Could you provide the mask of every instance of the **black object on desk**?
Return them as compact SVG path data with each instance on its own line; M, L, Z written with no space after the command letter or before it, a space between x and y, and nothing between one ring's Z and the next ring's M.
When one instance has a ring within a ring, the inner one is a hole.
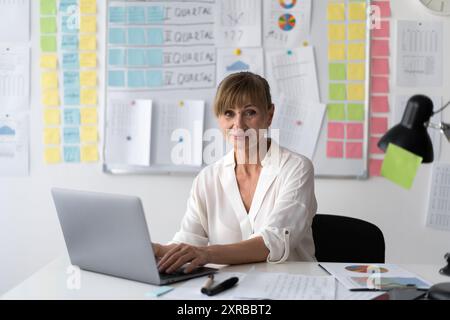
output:
M213 296L219 293L231 288L239 281L239 277L234 277L230 278L215 286L211 288L210 286L211 284L211 278L212 280L211 276L208 280L207 284L201 289L201 292L209 296Z

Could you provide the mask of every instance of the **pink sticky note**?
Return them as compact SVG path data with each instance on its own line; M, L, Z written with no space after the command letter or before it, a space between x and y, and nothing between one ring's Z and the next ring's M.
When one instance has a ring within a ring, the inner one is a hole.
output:
M362 159L363 155L363 143L361 142L347 142L346 145L346 158L351 159Z
M369 164L369 172L370 176L381 176L381 169L383 161L383 160L374 159L370 159Z
M389 60L386 58L372 58L371 61L371 74L374 75L384 75L388 76L389 74Z
M389 78L387 77L380 77L375 76L371 77L371 93L388 93L389 91Z
M390 55L389 46L389 41L387 40L371 40L371 56L374 57L387 57Z
M391 11L390 2L388 1L372 1L371 5L372 11L372 12L375 10L375 14L380 13L380 17L385 18L389 18L391 15ZM376 9L377 7L379 11L376 11Z
M343 146L344 148L343 142L328 141L327 144L327 157L330 158L343 158Z
M344 139L344 124L342 123L328 123L328 138L331 139Z
M370 132L371 134L375 135L379 134L382 135L386 133L388 129L388 118L386 117L372 117L370 121Z
M374 113L385 113L389 112L389 105L388 96L371 96L371 101L370 99L371 107L371 111Z
M349 139L362 140L364 137L364 127L362 123L350 123L346 125L347 129L347 139Z
M389 38L390 36L390 21L388 20L384 21L380 21L380 22L377 26L372 29L372 33L371 34L372 38Z
M379 147L378 149L378 145L377 145L380 139L380 138L375 137L371 137L370 140L370 154L375 154L373 155L379 154L383 154L384 152Z

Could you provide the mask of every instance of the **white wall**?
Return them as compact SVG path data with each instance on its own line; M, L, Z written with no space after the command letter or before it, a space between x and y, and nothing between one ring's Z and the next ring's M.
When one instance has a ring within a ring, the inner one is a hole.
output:
M50 188L54 186L137 195L143 199L151 234L155 240L162 242L168 241L177 229L185 208L186 202L193 176L110 176L102 173L100 164L89 166L45 166L42 160L42 109L39 102L39 85L38 50L34 49L32 60L31 146L31 172L28 178L0 178L0 294L14 286L63 252L65 248L62 236L50 195ZM366 219L376 224L383 230L386 240L387 261L397 263L432 263L443 264L443 254L450 250L450 232L438 231L425 227L425 218L431 166L422 165L411 191L406 191L381 178L373 178L368 181L316 180L316 193L319 205L319 212L346 215ZM438 19L424 11L419 5L418 1L404 0L391 0L394 19ZM423 93L443 95L445 100L450 99L450 59L444 62L444 74L445 86L436 90L422 90ZM33 48L38 48L38 1L31 1L33 6ZM438 18L445 22L445 48L444 57L449 57L450 49L449 33L450 29L450 17ZM450 145L443 140L441 161L450 162ZM392 82L391 90L393 94L415 94L415 90L399 90ZM99 12L104 13L104 1L99 0ZM444 119L450 122L450 110L445 113ZM101 45L99 55L103 55L104 49ZM98 25L105 25L102 17ZM101 106L104 100L100 97Z

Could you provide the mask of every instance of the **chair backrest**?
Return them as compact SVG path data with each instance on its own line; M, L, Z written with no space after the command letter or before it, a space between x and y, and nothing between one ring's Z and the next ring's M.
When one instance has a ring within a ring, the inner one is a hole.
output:
M316 251L316 257L319 262L332 262L375 263L385 263L385 245L383 233L378 227L373 224L363 220L342 216L318 214L314 218L312 226L313 235Z

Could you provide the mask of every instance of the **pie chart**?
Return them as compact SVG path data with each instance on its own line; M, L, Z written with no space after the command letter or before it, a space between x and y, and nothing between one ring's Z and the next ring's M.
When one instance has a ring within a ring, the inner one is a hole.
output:
M352 272L363 273L384 273L389 272L389 270L385 268L371 265L353 265L345 267L345 269Z
M284 31L288 31L292 30L295 26L296 24L296 20L294 16L290 14L283 14L279 19L279 27Z
M297 0L279 0L280 5L285 9L289 9L293 8L296 4Z

